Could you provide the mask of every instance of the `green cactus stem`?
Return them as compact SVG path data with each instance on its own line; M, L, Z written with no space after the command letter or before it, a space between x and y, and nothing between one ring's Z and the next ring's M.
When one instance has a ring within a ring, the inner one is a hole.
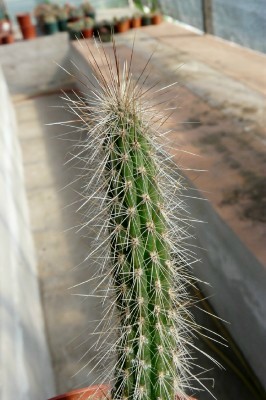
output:
M111 256L117 266L113 279L117 294L117 305L120 318L120 332L119 355L116 368L117 380L113 390L113 398L118 399L132 399L139 398L145 400L158 399L165 400L174 399L174 389L175 369L173 358L175 350L173 308L171 294L173 290L173 274L170 266L171 260L170 248L166 238L167 226L163 211L163 198L157 181L158 171L152 155L152 146L147 138L148 132L144 122L138 119L135 110L128 109L121 98L112 114L113 123L110 127L106 147L108 154L107 172L109 177L109 191L108 196L112 203L110 226L110 233L112 237Z

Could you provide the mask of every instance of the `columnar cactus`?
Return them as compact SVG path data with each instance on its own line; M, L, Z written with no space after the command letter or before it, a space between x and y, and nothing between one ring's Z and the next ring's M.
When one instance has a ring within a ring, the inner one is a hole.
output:
M88 166L91 161L100 161L86 190L96 184L95 194L92 196L86 192L86 205L94 197L98 203L99 211L96 218L94 214L92 220L102 217L103 225L99 231L105 234L104 249L106 256L103 269L109 286L107 290L115 299L117 325L115 329L116 334L114 372L111 396L112 400L174 400L176 395L181 399L186 399L185 391L190 384L193 360L188 351L190 346L194 346L190 340L191 332L196 329L188 308L190 301L186 288L189 281L188 265L193 261L193 253L185 248L185 242L188 237L187 228L190 223L180 194L182 190L181 180L174 177L170 158L163 148L164 133L160 134L158 128L162 120L158 121L158 110L152 107L145 97L147 90L144 76L134 79L126 62L121 69L115 48L115 67L105 53L101 57L105 60L108 67L105 76L95 60L95 55L91 54L92 61L91 66L96 81L92 82L92 88L89 96L80 96L75 100L68 99L69 106L82 122L87 137L82 145L80 155ZM156 88L153 96L158 96L164 90Z

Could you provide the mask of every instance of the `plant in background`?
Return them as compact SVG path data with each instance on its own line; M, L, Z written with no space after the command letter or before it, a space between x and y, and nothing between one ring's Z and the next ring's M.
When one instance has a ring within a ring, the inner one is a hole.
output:
M67 23L67 29L69 33L69 36L71 40L74 40L82 38L82 34L81 33L84 28L84 21L82 20L78 20L74 22L71 22Z
M134 5L143 13L158 13L160 10L160 5L158 0L133 0Z
M96 13L94 7L87 1L86 1L82 3L81 7L83 11L85 16L95 19Z
M97 231L94 248L89 256L101 252L97 262L101 264L98 271L99 281L94 292L105 299L111 298L103 315L111 316L102 322L107 332L103 339L103 347L114 334L115 342L107 351L114 361L114 367L104 372L103 376L109 375L112 389L110 395L113 400L165 400L188 399L188 393L196 381L204 387L199 377L194 375L195 360L193 352L196 348L191 340L198 328L189 310L192 303L187 287L196 282L196 278L190 277L189 266L197 260L195 254L186 243L189 237L190 218L183 201L182 179L164 146L167 132L162 132L162 126L167 117L158 113L158 108L151 104L151 99L158 99L169 88L147 87L146 65L140 76L135 80L131 73L133 50L129 65L125 62L121 67L114 44L114 63L103 50L98 49L101 60L105 60L108 68L105 74L97 63L95 54L90 54L92 71L95 81L91 82L90 95L77 96L76 102L67 97L69 109L79 118L87 138L80 145L79 157L84 161L85 177L87 181L82 208L87 207L85 225L94 225Z
M84 25L85 30L86 29L89 29L90 27L90 29L94 27L94 21L93 19L89 17L85 17L83 21Z
M57 16L58 20L63 21L67 21L69 17L69 12L68 7L64 6L62 7L60 7L57 11Z
M81 7L73 7L73 6L69 8L69 17L72 23L83 18L84 17L84 13Z

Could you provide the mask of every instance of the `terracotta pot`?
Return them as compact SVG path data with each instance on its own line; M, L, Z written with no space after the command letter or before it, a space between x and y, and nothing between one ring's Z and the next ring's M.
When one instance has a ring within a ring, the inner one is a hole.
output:
M110 388L106 385L94 385L96 386L91 386L86 388L74 390L70 392L54 397L48 400L88 400L89 396L93 396L91 400L103 400L107 399L108 388ZM190 400L197 400L195 399L191 397ZM178 397L175 399L178 400Z
M153 15L151 19L152 24L160 24L162 21L162 16L159 14L155 15Z
M93 36L93 29L91 28L87 28L82 30L82 34L85 39L90 38Z
M104 385L94 385L96 386L91 386L86 388L74 390L64 394L54 397L48 400L88 400L88 397L94 395L92 398L96 400L97 399L101 400L105 399L108 391L108 386Z
M32 25L31 18L30 14L28 13L25 13L21 14L17 14L17 20L21 28L24 27L30 26Z
M9 33L5 35L2 38L2 44L9 44L14 43L14 39L15 41L13 33Z
M117 34L118 33L122 33L127 31L128 29L129 31L130 25L130 20L124 20L126 21L122 21L118 22L115 26Z
M36 29L34 25L29 25L31 26L23 27L22 26L21 30L24 40L28 40L31 39L36 38Z
M130 27L133 28L137 28L141 27L141 17L135 17L137 18L132 18L130 21Z

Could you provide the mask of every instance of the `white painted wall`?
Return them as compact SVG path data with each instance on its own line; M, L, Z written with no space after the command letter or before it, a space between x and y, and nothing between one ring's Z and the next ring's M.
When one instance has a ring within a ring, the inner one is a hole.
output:
M44 400L54 395L54 381L49 352L46 340L36 266L36 262L27 205L21 155L16 133L17 126L14 112L3 73L0 68L0 179L0 314L0 400Z

